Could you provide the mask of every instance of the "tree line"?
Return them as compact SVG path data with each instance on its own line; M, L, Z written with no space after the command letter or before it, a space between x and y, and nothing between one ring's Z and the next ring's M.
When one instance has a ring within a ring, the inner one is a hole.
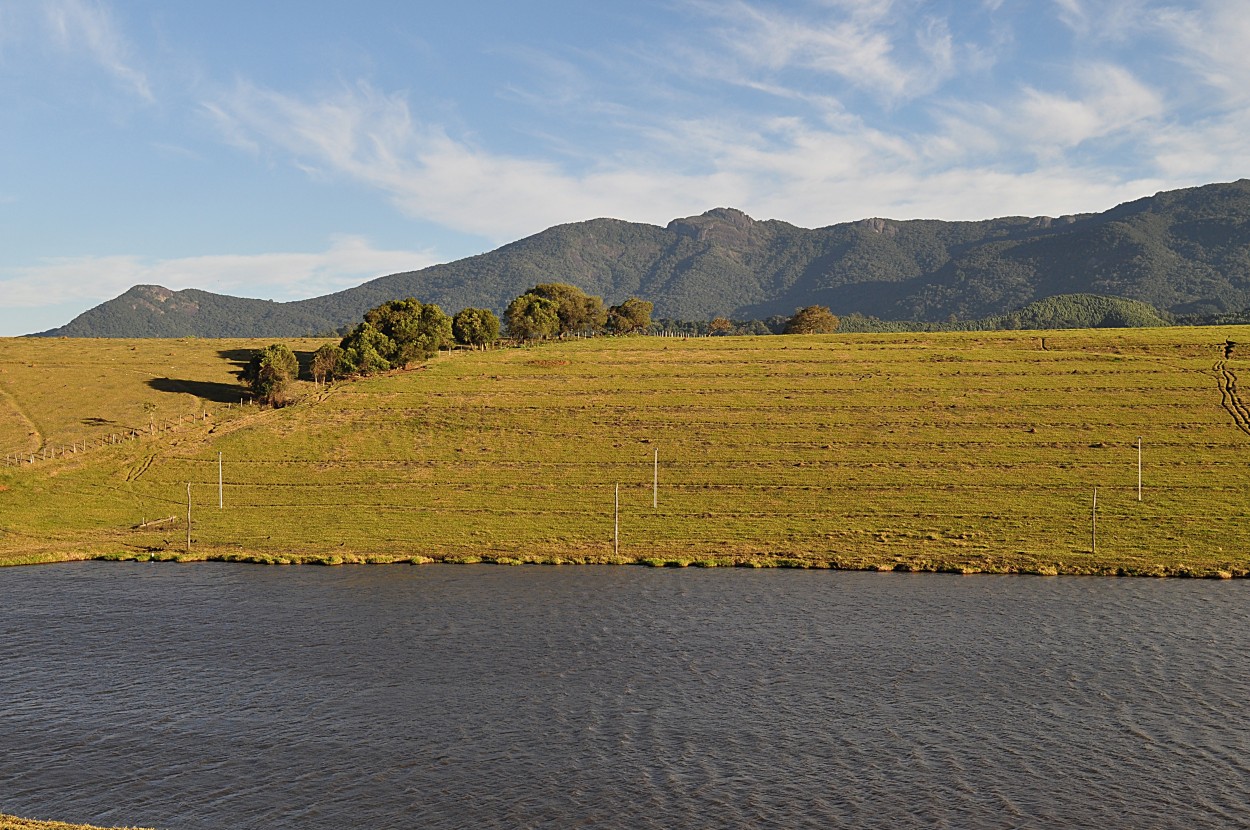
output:
M501 339L501 322L490 309L466 308L450 317L435 305L411 298L388 301L366 312L363 320L336 344L324 344L313 353L309 372L317 384L358 375L369 375L422 362L454 344L472 348L487 348ZM632 297L615 306L605 306L600 297L588 295L576 286L560 283L542 283L514 299L505 310L502 330L517 343L571 335L630 334L650 331L653 303ZM259 401L280 407L288 401L290 386L300 372L298 359L288 346L277 342L255 353L240 375ZM780 334L830 333L838 329L839 319L823 306L809 306L782 320ZM715 335L769 333L770 329L742 331L742 325L721 316L699 326L698 334Z
M523 342L570 335L631 334L649 329L653 303L633 297L608 308L600 297L590 296L577 287L561 283L542 283L514 299L507 307L502 323L490 309L466 308L449 317L439 306L412 298L388 301L366 312L363 321L346 334L338 344L324 344L312 354L311 373L317 383L359 375L372 374L421 362L456 344L472 348L486 348L500 340L501 330L514 341ZM279 406L287 402L291 383L299 374L299 361L288 346L277 342L255 353L240 375L260 401Z

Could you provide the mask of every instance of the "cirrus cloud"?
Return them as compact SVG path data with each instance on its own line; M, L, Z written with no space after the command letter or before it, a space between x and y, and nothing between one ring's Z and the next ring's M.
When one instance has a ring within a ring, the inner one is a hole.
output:
M135 67L131 46L116 24L107 6L87 0L44 0L41 6L46 24L55 42L66 52L82 51L137 96L150 104L155 101L146 73Z

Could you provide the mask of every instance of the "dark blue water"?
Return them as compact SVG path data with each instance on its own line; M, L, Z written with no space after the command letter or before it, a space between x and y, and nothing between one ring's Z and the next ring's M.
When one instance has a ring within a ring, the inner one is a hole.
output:
M84 563L0 570L0 812L84 822L171 828L340 828L1119 827L1222 828L1250 823L1250 583L607 567L378 566L341 568Z

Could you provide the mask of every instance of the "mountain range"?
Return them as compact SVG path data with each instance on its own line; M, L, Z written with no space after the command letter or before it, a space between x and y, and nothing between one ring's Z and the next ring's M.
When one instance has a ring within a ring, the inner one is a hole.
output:
M930 322L999 316L1044 298L1080 293L1138 300L1173 315L1214 316L1250 308L1250 180L1162 192L1097 213L1057 217L1009 217L977 221L867 219L810 230L776 220L759 221L734 208L719 208L660 226L603 218L556 226L487 253L419 270L393 274L330 295L282 303L140 284L43 335L86 337L273 337L331 333L358 322L365 311L389 299L412 296L453 313L465 307L487 307L500 313L510 300L541 282L568 282L613 304L633 295L654 302L656 317L703 321L718 315L743 320L790 314L798 307L820 304L841 315L856 313L891 320Z

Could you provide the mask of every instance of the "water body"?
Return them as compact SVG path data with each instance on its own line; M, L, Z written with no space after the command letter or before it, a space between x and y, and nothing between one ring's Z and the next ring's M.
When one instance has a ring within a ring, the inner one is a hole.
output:
M95 823L180 828L467 828L983 827L1222 828L1250 821L1250 634L1250 583L604 567L381 566L342 568L80 563L0 570L0 812Z

